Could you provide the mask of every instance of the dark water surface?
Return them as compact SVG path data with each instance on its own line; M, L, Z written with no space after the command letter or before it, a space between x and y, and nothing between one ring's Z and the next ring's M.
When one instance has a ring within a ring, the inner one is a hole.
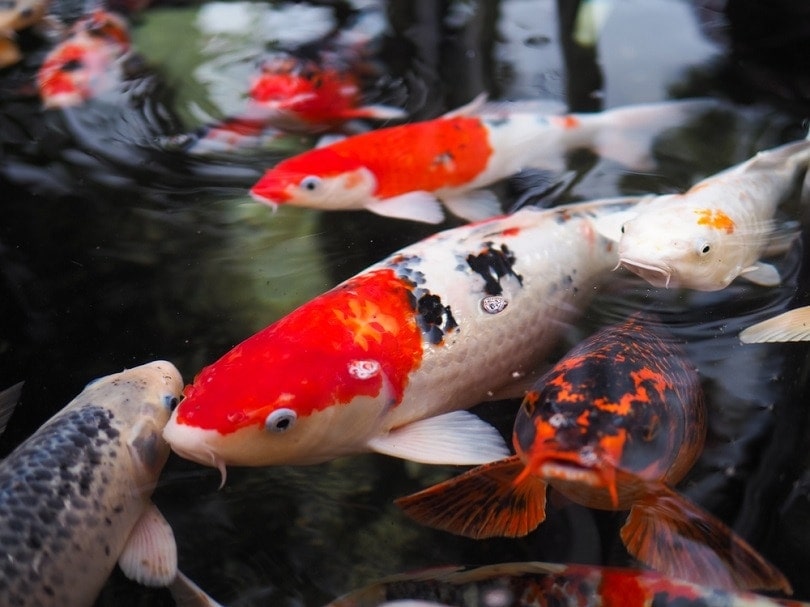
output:
M27 60L0 76L0 388L25 379L23 399L0 443L5 454L96 377L161 357L175 362L187 381L234 344L347 277L437 228L360 213L326 214L304 209L282 209L274 215L248 198L247 190L269 164L313 143L310 138L286 137L253 151L199 158L161 146L166 136L186 132L240 109L251 70L265 49L292 49L323 36L341 12L326 3L206 3L192 6L148 8L134 23L133 36L148 65L144 75L121 92L69 111L43 111L30 80L46 49L41 41L26 40ZM616 2L594 49L570 43L571 2L505 0L501 2L391 2L359 24L372 34L382 76L375 81L376 101L403 106L417 119L436 116L487 90L494 100L544 99L587 110L680 97L713 96L730 103L725 111L665 134L655 144L656 169L641 174L583 152L570 156L571 180L555 201L677 190L768 147L803 136L810 105L804 63L809 32L800 3L738 2L732 26L710 1L630 0ZM218 491L219 473L171 457L154 498L175 529L182 569L221 602L234 605L318 605L380 576L409 569L452 563L478 564L521 560L629 564L617 532L626 517L550 500L547 521L523 540L472 541L418 527L393 508L392 499L458 472L454 468L423 466L377 455L363 455L313 467L230 470L226 487ZM716 294L657 289L618 271L561 348L638 309L655 310L687 347L700 372L708 400L710 428L705 454L678 489L729 523L786 573L801 599L810 599L810 420L808 416L808 346L801 344L741 346L738 330L788 307L809 303L810 265L800 244L774 261L786 280L771 290L740 280ZM98 605L171 605L167 592L141 588L115 573ZM517 402L483 404L477 411L508 433ZM503 184L507 206L547 175ZM806 207L795 205L782 211L808 229Z

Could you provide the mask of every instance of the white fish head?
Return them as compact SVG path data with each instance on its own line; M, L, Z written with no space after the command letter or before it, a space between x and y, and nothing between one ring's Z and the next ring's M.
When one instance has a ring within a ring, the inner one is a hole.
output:
M172 363L165 361L155 361L91 381L71 404L93 403L112 412L112 421L128 448L135 467L134 471L138 484L145 487L154 484L169 454L168 444L162 439L162 431L182 395L183 381L179 372Z
M727 286L740 272L744 266L740 259L746 255L745 245L734 232L733 227L727 228L724 224L701 221L696 209L680 207L660 208L646 210L623 224L618 248L619 264L656 287L681 287L707 291L719 290Z

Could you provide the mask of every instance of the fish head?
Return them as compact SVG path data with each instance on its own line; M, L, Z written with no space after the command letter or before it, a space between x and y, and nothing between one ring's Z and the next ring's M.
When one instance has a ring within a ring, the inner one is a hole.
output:
M638 486L624 488L617 479L617 473L651 482L676 482L688 471L701 449L705 426L702 394L696 372L685 360L676 344L632 319L615 330L600 332L576 348L538 381L534 389L527 393L515 422L513 440L516 451L531 472L555 484L564 483L570 486L582 485L582 503L592 502L599 507L624 505ZM592 494L588 488L602 489L601 496Z
M273 206L282 204L319 209L332 210L361 209L373 197L377 184L374 174L359 161L336 153L330 146L309 151L284 161L267 171L249 192L259 202Z
M743 268L740 259L746 253L746 245L736 238L734 221L720 210L672 207L645 211L623 224L618 249L620 264L656 287L681 287L707 291L718 290L727 286Z
M89 402L98 407L103 407L111 412L111 422L127 445L134 467L134 475L140 487L154 484L169 454L169 447L162 437L162 432L182 394L183 382L181 375L172 363L165 361L154 361L122 372L97 379L89 383L74 402L81 403Z
M226 465L262 466L288 464L310 464L369 450L367 442L377 434L386 412L400 404L409 375L420 364L422 353L421 331L414 321L409 289L389 269L360 275L311 301L241 343L197 375L165 429L164 436L178 455L224 471Z

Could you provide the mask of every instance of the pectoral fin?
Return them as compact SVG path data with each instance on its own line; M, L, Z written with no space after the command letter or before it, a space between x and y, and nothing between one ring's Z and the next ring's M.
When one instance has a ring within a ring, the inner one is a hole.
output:
M415 191L397 196L367 203L364 208L374 213L388 217L418 221L433 224L440 223L444 218L444 213L438 200L433 193L422 191Z
M765 263L759 262L746 268L741 272L741 276L753 283L762 286L776 286L780 284L780 277L778 272L774 266Z
M469 221L478 221L492 217L503 213L498 198L492 191L483 189L469 192L462 195L449 197L442 197L442 201L452 213L460 217Z
M779 342L796 341L810 341L810 306L804 306L783 313L775 317L756 324L742 331L739 336L740 340L744 343Z
M19 401L24 382L19 382L0 392L0 436L4 432L7 424Z
M177 550L172 528L157 508L151 502L132 530L118 562L121 569L128 578L147 586L166 587L174 580L177 573Z
M516 455L502 460L481 466L419 492L396 500L396 504L410 517L422 524L456 534L476 539L491 537L521 537L535 529L545 518L546 483L534 475L526 475L518 485L516 481L524 470L524 465Z
M180 571L178 570L175 578L169 586L169 590L178 607L223 607Z
M782 573L769 563L746 542L715 517L661 484L647 497L633 505L626 523L621 530L621 537L631 555L659 572L699 584L733 591L743 589L759 589L778 590L791 594L791 586Z
M373 451L418 462L434 464L475 465L494 461L509 455L509 450L500 434L496 429L468 411L456 411L413 422L370 440L368 445Z

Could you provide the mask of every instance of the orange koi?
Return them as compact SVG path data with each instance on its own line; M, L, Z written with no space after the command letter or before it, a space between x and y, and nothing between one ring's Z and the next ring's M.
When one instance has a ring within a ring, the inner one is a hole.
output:
M544 520L547 485L579 504L605 510L631 510L620 536L631 555L656 570L703 585L731 590L742 588L775 589L790 593L792 588L784 576L722 522L670 489L687 474L702 450L706 429L706 412L697 372L672 338L638 315L621 324L604 328L574 348L528 391L514 424L513 443L517 455L481 467L396 501L409 516L424 524L474 538L526 535Z
M441 222L444 216L440 202L456 215L472 221L484 219L500 212L499 202L492 192L482 189L525 168L559 168L566 152L583 147L633 166L649 161L650 140L655 133L681 123L689 112L706 108L706 101L673 102L621 108L595 114L560 116L521 112L499 112L486 109L479 98L467 106L441 118L362 133L287 159L270 168L250 191L256 200L274 207L283 204L327 210L366 209L381 215L433 223Z
M510 216L448 230L403 249L307 303L241 343L198 374L163 433L177 454L202 464L219 468L225 481L225 465L311 464L358 452L374 451L426 463L481 463L497 459L509 453L499 433L464 409L509 391L522 390L523 377L543 359L564 327L588 301L596 282L616 264L615 252L606 239L582 237L593 232L593 218L627 209L631 202L621 199L542 210L529 207Z

